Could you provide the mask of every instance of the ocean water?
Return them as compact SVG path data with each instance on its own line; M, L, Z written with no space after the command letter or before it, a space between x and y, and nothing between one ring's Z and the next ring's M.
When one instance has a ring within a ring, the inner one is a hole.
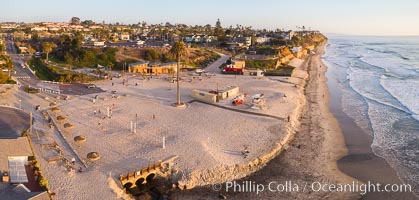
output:
M333 78L337 78L342 92L341 104L344 112L349 116L367 133L374 136L372 147L374 153L383 158L395 169L402 180L409 183L414 187L419 188L419 37L372 37L350 36L330 36L323 59L328 67L332 67L339 74Z

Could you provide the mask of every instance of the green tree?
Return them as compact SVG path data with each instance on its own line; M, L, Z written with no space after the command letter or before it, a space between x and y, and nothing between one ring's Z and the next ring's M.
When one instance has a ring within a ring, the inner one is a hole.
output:
M32 35L31 39L32 43L37 43L39 39L39 35L36 33L32 34Z
M65 62L71 65L74 63L74 59L71 53L67 51L64 56L64 58Z
M2 84L6 83L9 78L7 74L3 73L0 69L0 84Z
M28 51L30 55L31 53L31 55L35 53L37 51L30 45L28 45Z
M43 51L46 55L46 60L48 63L49 53L57 46L54 43L50 42L44 42L42 46L43 46Z
M96 61L96 56L94 52L90 50L86 50L83 52L82 61L82 65L88 67L92 67L97 64Z
M67 82L71 82L72 78L72 73L71 72L67 72L65 76L65 81Z
M149 49L145 51L144 59L145 58L147 60L154 62L160 60L160 55L158 51L154 49Z
M180 69L179 65L182 58L186 58L188 56L188 52L186 47L183 41L179 41L181 42L176 42L169 51L169 53L172 57L176 58L177 64L176 71L177 89L177 101L176 105L178 106L182 105L181 101L180 92L180 88L179 77Z
M222 28L221 24L220 19L217 19L216 25L215 26L215 30L214 30L216 35L219 36L222 34Z

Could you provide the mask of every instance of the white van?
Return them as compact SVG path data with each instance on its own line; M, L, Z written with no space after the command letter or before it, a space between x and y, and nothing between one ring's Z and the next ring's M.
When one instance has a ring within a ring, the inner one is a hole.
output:
M199 73L204 73L206 71L202 69L197 69L196 68L195 73L201 74Z

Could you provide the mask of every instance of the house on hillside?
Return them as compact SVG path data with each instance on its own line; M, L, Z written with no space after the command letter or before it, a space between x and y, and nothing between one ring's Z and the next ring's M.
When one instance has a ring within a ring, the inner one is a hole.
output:
M304 49L300 46L296 47L292 47L291 50L293 54L296 58L304 58L306 56L307 52L308 51Z
M205 38L205 35L189 34L191 35L186 35L184 40L185 40L186 43L201 43L203 39L204 36Z
M184 41L187 43L202 43L211 42L217 39L213 36L209 36L204 34L189 34L184 37Z
M251 46L251 37L234 37L233 39L232 37L232 42L235 42L241 45L238 46L243 46L247 47Z
M93 44L93 46L97 47L101 47L105 46L105 42L103 41L94 41Z
M284 40L290 40L297 34L293 31L291 30L287 32L285 32Z
M258 44L266 44L270 42L270 37L262 36L257 37L255 38L255 42Z
M126 41L130 40L130 35L127 33L122 33L119 35L119 39L122 40Z
M292 47L291 50L293 54L294 54L298 53L302 51L302 47L300 46L296 47Z

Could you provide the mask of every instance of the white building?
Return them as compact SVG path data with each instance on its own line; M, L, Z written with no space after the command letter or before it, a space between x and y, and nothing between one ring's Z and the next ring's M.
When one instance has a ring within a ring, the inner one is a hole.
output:
M31 28L31 31L46 31L49 29L46 27L35 27Z
M106 44L105 43L104 41L94 41L93 44L93 46L98 47L102 47Z
M119 36L119 39L122 40L126 40L126 41L130 40L130 35L125 33L121 33Z
M137 45L143 45L145 42L146 41L138 40L137 43Z
M302 51L302 47L300 46L296 47L292 47L291 49L292 53L296 54L297 53L301 52Z
M290 40L297 34L293 31L288 31L290 32L287 32L284 38L284 40Z
M270 42L270 38L268 37L264 37L266 36L262 37L257 37L255 38L255 42L258 44L265 44Z

